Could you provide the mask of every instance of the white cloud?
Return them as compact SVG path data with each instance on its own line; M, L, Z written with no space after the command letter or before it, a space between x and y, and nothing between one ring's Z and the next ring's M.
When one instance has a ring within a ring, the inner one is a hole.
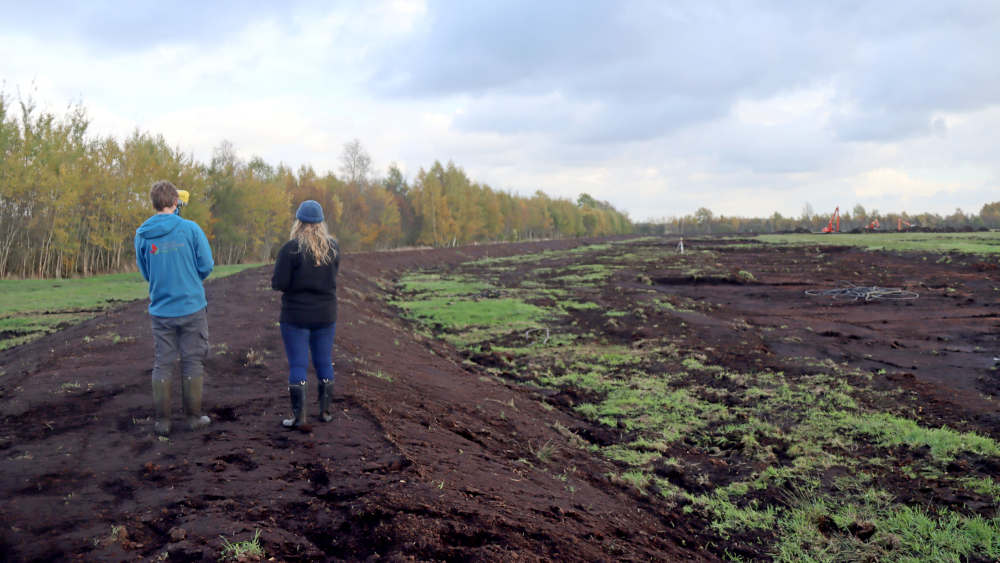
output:
M896 196L905 201L917 197L929 197L943 192L952 193L957 192L960 186L957 182L942 182L916 178L902 171L889 168L882 168L862 173L855 178L853 191L855 195L861 198L870 198L892 196Z
M830 85L783 92L771 97L760 99L749 98L737 100L733 107L732 114L741 124L771 127L780 126L793 126L804 121L811 123L825 123L829 117L831 104L835 93Z

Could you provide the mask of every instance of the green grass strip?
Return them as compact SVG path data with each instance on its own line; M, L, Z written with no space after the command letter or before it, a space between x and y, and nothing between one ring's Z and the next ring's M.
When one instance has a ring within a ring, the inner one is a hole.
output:
M68 324L78 323L93 317L98 311L106 309L117 303L148 298L148 284L138 272L128 273L100 275L84 278L52 279L0 280L0 293L5 297L0 303L0 334L5 333L11 336L0 341L0 349L5 349L28 342ZM216 266L208 280L222 278L264 264L247 264Z
M857 432L874 436L880 446L896 446L903 445L916 448L926 446L930 448L931 455L936 459L943 461L952 460L957 453L968 452L988 456L1000 456L1000 446L996 441L973 432L961 433L945 427L935 429L922 427L912 420L900 418L885 412L861 415L848 414L842 415L841 422Z
M938 252L948 252L953 251L974 254L1000 254L1000 232L971 232L969 233L877 233L855 234L803 234L759 235L757 239L768 244L857 246L871 250Z

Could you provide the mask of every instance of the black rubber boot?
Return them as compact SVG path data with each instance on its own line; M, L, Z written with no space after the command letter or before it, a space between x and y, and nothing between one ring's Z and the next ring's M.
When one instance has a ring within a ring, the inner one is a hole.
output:
M291 406L292 407L293 417L282 421L283 426L290 428L303 428L307 426L306 413L306 394L307 386L305 381L300 384L293 384L288 386Z
M171 408L169 380L153 380L152 385L153 399L155 416L154 431L157 435L164 436L169 435L171 428L170 415Z
M196 430L206 426L212 421L209 417L202 414L203 380L203 376L199 376L188 378L182 378L182 390L185 413L189 429Z
M320 380L318 386L319 419L325 422L330 422L333 418L330 408L331 401L333 393L333 380Z

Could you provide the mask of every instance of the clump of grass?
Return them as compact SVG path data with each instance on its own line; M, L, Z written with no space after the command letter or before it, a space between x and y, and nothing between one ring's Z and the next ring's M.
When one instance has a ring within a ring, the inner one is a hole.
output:
M686 511L695 511L699 509L708 513L711 517L711 528L724 537L728 537L732 531L752 529L764 530L772 528L778 514L778 508L771 506L761 506L755 499L741 505L733 501L746 493L745 484L739 483L715 490L704 495L696 495L682 494L693 503L686 507Z
M589 302L582 302L570 300L565 300L559 304L564 311L568 311L577 310L577 311L598 309L601 307L597 303Z
M687 357L682 362L682 366L686 369L694 371L722 372L725 370L721 366L705 365L697 357Z
M266 351L260 350L256 350L251 347L246 354L244 364L245 367L261 367L265 365Z
M594 285L604 281L613 275L615 270L607 265L597 264L589 264L564 268L563 272L572 272L551 278L553 281L576 286L583 286Z
M258 529L251 540L247 540L236 542L229 542L224 536L220 536L224 544L219 559L223 561L240 561L261 560L266 556L260 541L260 530Z
M776 561L953 561L966 560L973 556L993 561L1000 557L1000 518L989 519L976 515L969 517L947 510L894 504L891 494L875 489L868 489L851 494L821 497L813 493L792 497L789 511L778 521L779 539L774 554Z
M946 427L936 429L921 427L914 421L883 413L875 413L864 415L843 415L839 417L842 423L860 433L874 436L881 446L894 446L905 445L911 447L928 446L934 458L943 461L952 460L957 453L968 452L986 456L1000 456L1000 444L989 438L972 432L961 433Z
M618 476L620 480L631 485L644 492L645 490L651 482L651 475L640 470L635 469L631 469Z
M427 274L410 274L402 277L399 284L403 295L390 302L404 311L404 316L433 330L455 346L465 347L489 340L495 340L499 335L535 328L544 328L539 321L550 315L548 311L517 297L506 297L493 285L460 276L445 277Z
M475 326L517 325L522 326L533 326L533 322L544 316L544 310L517 299L507 298L474 301L458 300L446 297L436 297L417 301L398 301L394 303L405 310L409 316L431 324L436 324L447 330L460 330Z
M364 372L368 375L391 383L394 379L392 376L384 372L380 368L375 370L371 370Z
M115 543L127 540L128 536L125 526L121 525L112 525L108 539L109 543Z
M987 495L992 497L996 503L1000 504L1000 483L988 477L966 477L958 481L967 489L977 493Z
M536 459L543 463L547 463L551 460L553 455L555 452L555 447L550 441L546 441L545 443L535 448L529 443L529 449Z
M610 459L621 462L634 467L644 467L662 456L658 452L642 451L642 449L637 449L624 445L614 445L603 448L602 452L604 456Z
M439 296L452 296L473 295L493 288L490 284L474 279L462 277L447 277L434 274L423 273L406 275L400 279L399 286L402 292L408 294L431 294Z

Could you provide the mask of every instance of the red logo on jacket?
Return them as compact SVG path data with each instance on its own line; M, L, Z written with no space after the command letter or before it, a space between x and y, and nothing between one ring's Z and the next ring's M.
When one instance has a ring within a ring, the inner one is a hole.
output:
M154 255L158 253L158 249L156 245L155 244L151 244L151 253L154 254Z

